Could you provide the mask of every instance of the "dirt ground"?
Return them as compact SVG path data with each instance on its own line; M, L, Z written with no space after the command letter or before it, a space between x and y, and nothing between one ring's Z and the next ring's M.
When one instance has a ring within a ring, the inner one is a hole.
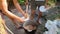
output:
M17 29L10 19L4 15L5 22L8 28L15 34L24 34L24 30L22 29ZM22 17L21 14L16 11L11 12Z
M7 27L15 34L25 34L24 29L17 29L13 23L9 18L4 15L4 18L6 22ZM12 12L13 13L18 16L22 18L23 17L21 13L19 13L15 8L11 10ZM37 31L37 33L35 34L40 34L41 31ZM54 10L54 13L52 12L53 14L54 15L56 11L55 10L54 8L53 12ZM28 13L30 14L31 11L30 8ZM23 7L24 12L25 11L25 7ZM52 11L52 9L50 10L48 11ZM49 13L50 16L50 12ZM43 20L43 22L44 22L44 21ZM18 22L17 21L17 23L18 23Z
M15 34L25 34L24 29L17 29L10 19L6 16L4 15L5 22L8 28ZM11 12L20 17L23 17L21 13L20 13L15 9L10 10L13 11ZM12 33L7 32L10 34Z

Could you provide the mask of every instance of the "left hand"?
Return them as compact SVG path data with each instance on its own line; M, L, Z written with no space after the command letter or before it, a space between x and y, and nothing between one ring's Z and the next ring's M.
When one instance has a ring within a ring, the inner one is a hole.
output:
M29 17L28 13L26 13L24 17L27 18Z

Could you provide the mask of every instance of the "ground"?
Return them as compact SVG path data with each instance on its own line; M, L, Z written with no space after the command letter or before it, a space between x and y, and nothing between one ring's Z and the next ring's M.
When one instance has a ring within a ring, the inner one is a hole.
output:
M6 16L4 15L5 22L8 28L15 34L25 34L24 29L17 29L10 19ZM21 17L23 17L21 13L20 13L14 8L15 9L11 9L12 13L13 13L18 16ZM24 8L24 10L25 10L25 9ZM10 33L9 32L9 34L10 34Z
M8 28L15 34L25 34L23 32L25 31L22 29L17 29L10 19L4 15L5 22ZM11 12L13 13L21 16L21 14L16 11Z
M15 34L25 34L24 29L17 29L10 19L4 15L4 18L6 22L5 22L8 28ZM17 11L15 7L14 9L11 9L12 13L13 13L18 16L22 18L23 17L22 14ZM52 9L48 11L54 11L51 13L54 15L56 11L55 9ZM37 33L35 34L40 34L40 31L41 30L37 31ZM25 12L25 6L22 7ZM48 16L52 14L49 12ZM29 8L29 13L30 15L30 11L31 11ZM57 15L59 13L58 11ZM29 5L29 7L30 7L30 6ZM49 18L50 18L50 17L49 16ZM44 22L44 21L43 20L43 22ZM17 23L18 23L18 22L17 21Z

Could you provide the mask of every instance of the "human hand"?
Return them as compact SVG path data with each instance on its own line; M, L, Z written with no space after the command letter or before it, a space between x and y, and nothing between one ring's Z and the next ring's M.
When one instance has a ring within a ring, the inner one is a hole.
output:
M28 13L26 13L24 17L27 18L29 17Z

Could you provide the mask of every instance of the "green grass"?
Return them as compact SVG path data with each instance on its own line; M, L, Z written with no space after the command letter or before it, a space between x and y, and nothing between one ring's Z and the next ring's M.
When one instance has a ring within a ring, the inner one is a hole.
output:
M49 0L48 2L49 6L51 6L55 4L55 1L53 0Z
M20 5L24 5L26 0L18 0L18 1Z
M24 5L26 0L18 0L18 2L20 5ZM10 4L8 5L12 6L13 5L13 1L11 0L10 0Z

